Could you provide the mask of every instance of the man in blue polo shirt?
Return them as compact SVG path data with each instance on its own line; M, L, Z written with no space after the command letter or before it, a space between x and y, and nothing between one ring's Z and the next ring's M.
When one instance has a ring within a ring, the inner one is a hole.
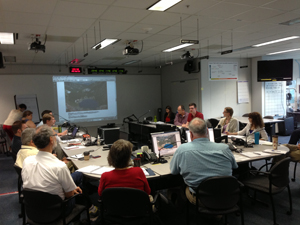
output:
M210 142L208 138L208 130L206 124L202 119L194 118L189 125L190 133L192 142L181 145L176 151L170 163L170 169L172 174L181 174L187 186L185 193L187 198L192 204L196 204L196 198L195 191L202 181L209 177L216 176L232 176L232 169L236 169L238 166L232 153L226 144Z

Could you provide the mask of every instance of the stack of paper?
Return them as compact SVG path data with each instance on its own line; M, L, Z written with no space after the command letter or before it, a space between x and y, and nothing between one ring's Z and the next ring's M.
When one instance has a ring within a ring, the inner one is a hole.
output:
M77 171L85 173L95 174L97 175L101 175L106 172L109 172L115 169L116 168L108 167L102 166L104 167L102 167L94 165L89 165L91 166L87 166L77 170ZM147 169L141 168L146 176L149 176L149 173L145 170Z
M254 152L245 152L241 153L241 154L250 158L252 158L264 156L270 156L270 154L258 151Z
M275 154L285 154L288 152L284 150L275 150L271 149L267 149L263 151L265 152Z

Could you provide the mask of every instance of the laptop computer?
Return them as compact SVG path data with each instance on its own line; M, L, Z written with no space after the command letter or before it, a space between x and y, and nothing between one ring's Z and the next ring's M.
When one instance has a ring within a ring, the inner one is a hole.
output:
M60 137L61 140L70 140L76 138L76 133L78 132L78 128L76 127L74 127L71 135L65 135Z

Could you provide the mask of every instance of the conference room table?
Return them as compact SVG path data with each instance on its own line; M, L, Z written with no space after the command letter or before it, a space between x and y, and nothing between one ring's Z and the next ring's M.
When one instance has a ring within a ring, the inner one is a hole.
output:
M181 175L172 175L170 169L170 161L172 160L172 156L165 157L168 162L163 164L157 164L147 163L142 165L142 168L149 168L155 173L152 175L146 176L150 186L153 193L158 190L171 188L179 186L184 183ZM79 169L92 165L103 167L109 167L108 163L107 158L109 151L107 150L103 150L103 146L90 146L82 148L77 146L72 149L66 150L67 144L65 143L60 143L63 150L68 157L79 154L81 154L86 151L95 150L89 153L93 156L101 156L97 158L90 157L89 161L74 159L72 158L71 160L76 168ZM279 154L259 155L250 158L240 153L233 152L234 157L239 165L259 160L269 159L282 154L286 154L290 150L286 147L281 145L282 146L278 146L278 150L282 150L283 153ZM259 153L267 149L272 149L272 146L268 145L260 145L254 145L253 148L246 148L242 146L238 146L237 145L238 149L242 149L242 153L255 152ZM84 173L84 175L90 178L99 180L102 177L99 175L88 173Z
M272 137L275 133L274 132L275 128L275 124L279 123L284 122L283 120L271 119L262 118L265 125L265 129L269 137L271 142L272 142ZM244 124L250 123L249 122L248 117L233 116L235 117L232 117L236 119L240 122ZM218 117L214 119L220 120L221 118L222 117Z

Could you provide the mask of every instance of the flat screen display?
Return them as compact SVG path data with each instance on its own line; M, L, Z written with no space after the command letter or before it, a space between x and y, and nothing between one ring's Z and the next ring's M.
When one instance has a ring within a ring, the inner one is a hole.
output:
M214 133L213 128L208 128L209 134L209 139L211 142L215 142L214 137ZM188 130L186 130L186 138L187 142L191 142L190 131Z
M257 68L257 80L258 82L279 81L289 81L293 80L293 59L284 59L280 60L270 60L258 61Z
M153 148L154 151L157 156L173 155L177 149L181 144L180 134L179 131L174 131L176 132L158 133L151 133L152 142Z

